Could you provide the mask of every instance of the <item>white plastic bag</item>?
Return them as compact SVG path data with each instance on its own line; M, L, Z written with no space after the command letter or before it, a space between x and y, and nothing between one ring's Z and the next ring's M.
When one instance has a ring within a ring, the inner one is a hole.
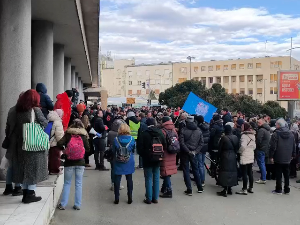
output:
M9 162L7 158L4 156L1 161L0 168L0 169L5 170L7 170L9 166Z

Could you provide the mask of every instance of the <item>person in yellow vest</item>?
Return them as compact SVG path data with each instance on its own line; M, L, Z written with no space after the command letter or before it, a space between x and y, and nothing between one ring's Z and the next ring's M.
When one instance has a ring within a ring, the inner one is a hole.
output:
M135 140L137 143L139 129L140 129L141 124L140 122L133 111L129 111L127 114L127 118L125 122L127 123L130 128L131 135ZM139 159L139 164L138 168L143 168L142 164L142 160L140 156Z

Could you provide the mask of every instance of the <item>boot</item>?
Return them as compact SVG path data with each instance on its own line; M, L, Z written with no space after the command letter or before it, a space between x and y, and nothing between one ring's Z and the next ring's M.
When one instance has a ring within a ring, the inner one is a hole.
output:
M27 204L40 201L42 198L38 196L38 198L35 194L35 191L33 190L29 190L28 189L27 194L24 199L24 203Z
M132 196L130 195L128 195L128 204L132 204L133 200L132 201Z
M22 202L24 203L25 198L26 198L28 191L28 189L23 189L23 195Z
M169 190L160 195L161 198L172 198L172 191Z
M13 193L13 189L12 184L7 184L4 193L3 191L3 195L9 195Z
M223 191L219 192L217 192L217 195L220 196L227 197L227 188L224 188Z
M22 195L22 189L19 185L19 187L15 187L15 189L13 191L12 196L18 196Z

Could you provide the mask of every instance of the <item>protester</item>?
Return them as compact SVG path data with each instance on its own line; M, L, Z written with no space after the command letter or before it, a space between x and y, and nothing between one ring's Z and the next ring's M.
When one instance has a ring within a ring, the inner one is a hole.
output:
M108 107L105 113L104 118L104 124L108 127L109 131L111 128L112 122L113 124L114 117L112 111L111 113L111 109L112 108Z
M51 99L47 94L47 89L45 85L46 84L40 83L39 82L36 86L36 91L39 93L40 97L40 106L45 118L47 118L49 111L52 111L54 107Z
M58 109L62 109L64 113L62 120L62 122L64 130L65 132L67 129L69 124L71 113L71 100L73 96L73 91L69 90L68 90L61 94L58 94L57 97L57 101L54 106L54 110Z
M118 135L115 139L113 144L113 148L114 157L113 161L114 181L114 187L115 199L114 204L119 204L119 198L120 194L119 192L122 175L126 175L127 185L128 204L132 203L133 184L132 175L134 173L135 169L134 150L135 152L135 142L134 138L130 134L130 128L126 123L122 123L119 128Z
M84 169L85 167L84 154L89 151L88 133L87 133L80 119L76 119L73 123L67 130L65 134L61 140L56 145L61 148L67 146L61 158L65 159L64 166L64 185L61 197L60 203L57 208L64 211L67 205L69 197L72 180L73 173L75 173L75 202L73 208L75 210L80 210L82 199L82 184Z
M249 123L244 123L243 128L242 137L241 135L240 145L241 145L238 152L240 155L240 166L243 179L243 187L241 191L237 192L237 194L246 195L249 193L253 193L253 172L252 168L254 161L254 151L256 147L255 137L255 133ZM249 189L248 186L248 178L249 180Z
M179 137L182 130L186 125L186 120L188 116L188 114L186 113L182 113L180 116L180 117L177 122L175 122L173 121L175 125L176 129L177 133L178 131L178 135ZM181 163L179 164L180 156L181 153L179 153L178 155L177 153L176 161L176 165L180 165L179 166L178 169L178 170L182 170L182 166ZM179 111L178 114L179 116ZM178 118L177 116L176 118Z
M289 168L292 157L296 157L295 156L296 147L293 133L289 130L286 121L282 118L276 121L276 129L271 139L270 144L270 161L275 164L276 182L276 186L273 192L275 194L282 194L282 173L284 177L284 194L290 194L289 179Z
M254 183L261 184L266 184L266 171L265 158L268 157L269 150L270 134L270 126L266 123L264 119L259 119L258 122L258 130L256 138L256 157L257 163L261 172L261 176L259 180Z
M61 150L58 146L57 148L57 143L64 135L63 124L62 126L63 111L60 109L58 109L54 111L50 111L48 115L48 120L53 123L49 139L50 139L50 147L48 161L48 165L49 175L58 174L60 171L59 167L61 166L60 159L61 154Z
M158 203L159 191L160 164L160 160L153 156L153 148L154 148L153 144L156 143L156 145L162 145L163 149L166 149L166 141L163 134L161 130L156 127L156 122L154 118L148 118L146 122L148 129L141 133L141 138L137 141L139 141L138 146L138 154L142 157L143 161L144 174L145 178L146 196L144 203L149 204L154 203Z
M232 187L238 185L237 174L237 154L239 147L239 143L238 138L234 135L232 133L232 129L230 125L225 125L225 136L222 137L219 144L219 171L218 184L224 188L221 192L217 192L217 195L225 197L227 197L227 195L232 195Z
M299 128L297 124L296 125L295 123L291 125L291 130L294 136L295 143L296 147L296 150L295 155L298 155L299 151L300 134ZM296 178L297 176L297 169L298 159L299 158L295 157L291 160L290 165L290 178Z
M222 118L223 122L223 126L225 126L227 122L232 122L232 118L230 113L229 112L227 108L223 108L222 113L223 117Z

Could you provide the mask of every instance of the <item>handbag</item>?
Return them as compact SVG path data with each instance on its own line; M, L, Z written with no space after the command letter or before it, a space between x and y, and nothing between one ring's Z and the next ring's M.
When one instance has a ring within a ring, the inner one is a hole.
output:
M50 149L49 138L49 137L38 123L35 123L35 113L33 109L32 108L31 117L31 121L32 122L23 124L23 144L22 149L25 151L32 152L45 151Z

